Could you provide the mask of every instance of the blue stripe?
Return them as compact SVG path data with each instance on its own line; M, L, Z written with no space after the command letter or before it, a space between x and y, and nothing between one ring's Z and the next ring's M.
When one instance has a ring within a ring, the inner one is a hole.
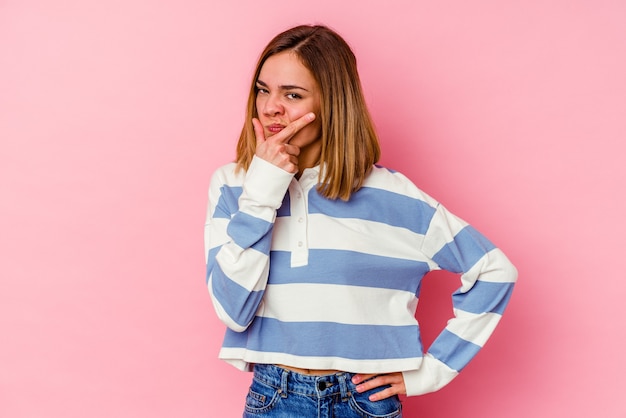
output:
M453 241L447 244L433 256L433 260L443 269L457 273L467 272L480 259L487 253L496 247L485 237L472 227L468 225L456 234Z
M467 312L479 314L479 313L490 312L502 315L509 300L515 284L510 282L501 283L477 281L467 293L461 293L458 289L452 296L454 307Z
M281 206L278 208L277 213L277 217L289 216L291 215L290 206L290 201L289 192L287 192L284 197Z
M309 213L318 213L338 218L354 218L383 223L397 227L402 227L419 234L425 233L436 210L424 201L384 190L367 187L363 187L351 196L350 201L334 200L328 200L318 194L315 188L309 192Z
M449 367L460 372L478 352L481 347L459 337L447 330L443 331L432 344L428 351L436 358L444 363Z
M238 333L228 330L226 334L223 346L228 347L246 348L255 351L285 353L301 356L329 356L363 360L370 359L386 359L422 357L422 350L418 326L396 326L352 325L324 322L284 322L271 318L257 317L246 332ZM371 343L374 335L377 343Z
M206 270L206 283L208 283L208 280L211 273L216 263L216 262L215 258L221 247L222 246L220 246L209 250L208 254Z
M271 243L271 234L269 233L273 227L273 223L254 217L243 212L238 212L233 217L227 227L227 233L237 245L244 249L252 247L265 254L269 254Z
M430 270L426 262L366 254L352 251L336 250L321 250L311 249L309 253L308 265L291 268L291 252L275 251L270 252L270 270L269 283L274 284L299 283L334 284L393 289L417 293L421 279Z
M242 187L236 187L222 186L220 189L220 196L217 204L213 214L213 218L225 218L229 219L233 213L235 213L238 209L238 200L242 192Z
M240 326L246 326L254 317L264 293L264 291L249 291L226 276L216 262L211 272L212 276L212 291L214 296L219 302L226 312L229 317Z

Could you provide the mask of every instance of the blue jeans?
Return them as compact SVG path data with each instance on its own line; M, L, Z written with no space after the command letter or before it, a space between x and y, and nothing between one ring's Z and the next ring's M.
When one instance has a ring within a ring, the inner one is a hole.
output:
M256 364L254 368L253 380L246 399L244 418L262 417L281 418L309 417L320 418L369 418L373 417L402 418L402 406L397 396L374 402L368 400L368 396L386 387L381 387L362 393L357 392L351 379L355 374L342 372L334 374L321 376L304 375L272 365L266 365Z

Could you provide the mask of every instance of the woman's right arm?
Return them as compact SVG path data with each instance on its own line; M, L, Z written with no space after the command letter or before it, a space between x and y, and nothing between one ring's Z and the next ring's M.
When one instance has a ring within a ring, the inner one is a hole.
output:
M289 124L278 133L266 139L263 127L257 118L252 120L256 139L256 154L244 176L243 181L228 169L221 169L216 172L211 181L209 193L209 206L205 228L205 253L207 257L207 284L218 317L232 330L242 332L250 325L261 303L269 274L269 255L273 228L277 210L281 204L294 174L298 171L298 160L299 148L289 143L290 139L301 129L316 119L314 113L307 113Z
M293 175L262 159L254 157L250 166L242 180L236 181L236 176L225 169L220 169L213 175L209 190L209 205L205 226L205 250L207 265L207 283L214 307L219 318L231 329L238 332L244 331L253 320L260 304L266 285L269 272L269 255L273 228L277 210L281 204Z

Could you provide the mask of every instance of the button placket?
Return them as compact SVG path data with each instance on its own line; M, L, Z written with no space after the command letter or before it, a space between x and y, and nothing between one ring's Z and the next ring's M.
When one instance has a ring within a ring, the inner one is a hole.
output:
M290 241L292 242L291 261L291 266L294 267L307 265L308 261L307 218L305 193L299 182L294 179L290 185L289 192L291 197L290 202Z

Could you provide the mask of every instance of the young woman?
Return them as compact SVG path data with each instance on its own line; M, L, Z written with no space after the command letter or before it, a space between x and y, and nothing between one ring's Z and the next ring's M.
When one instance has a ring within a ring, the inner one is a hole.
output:
M401 173L375 165L380 154L377 136L364 101L354 55L344 39L325 26L298 26L276 36L267 46L258 61L248 100L247 115L237 147L237 161L219 168L212 177L205 230L208 286L217 315L228 327L219 357L240 369L255 372L246 401L244 417L401 417L400 393L410 396L436 391L451 381L481 348L498 323L512 291L518 273L505 255L482 235L423 192ZM453 295L454 316L425 355L415 315L421 280L428 271L443 269L460 274L461 286Z

